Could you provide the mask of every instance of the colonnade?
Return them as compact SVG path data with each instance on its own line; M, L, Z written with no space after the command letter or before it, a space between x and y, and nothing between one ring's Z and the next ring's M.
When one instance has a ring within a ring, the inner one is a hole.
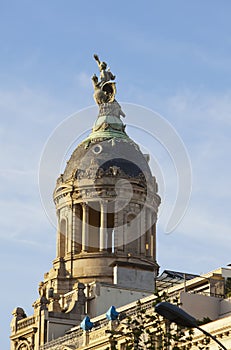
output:
M112 214L113 223L108 224L108 202L103 200L98 203L99 212L98 215L99 223L98 227L93 227L90 223L90 218L92 207L91 203L85 202L74 205L74 208L71 208L72 212L70 216L73 225L66 224L66 231L58 233L61 235L66 234L66 249L60 246L58 250L58 255L65 250L67 254L69 252L75 253L97 251L101 252L106 251L116 252L117 250L155 258L155 239L156 235L155 228L155 221L153 209L146 207L143 211L137 223L131 229L129 226L128 215L125 211L116 212ZM62 237L59 237L59 244L63 244L64 240ZM61 228L63 226L61 217L60 226ZM68 234L68 231L70 227L72 232ZM94 242L94 248L91 247L92 242ZM72 244L67 241L71 238ZM130 213L129 215L138 215L134 213ZM95 234L95 238L91 236ZM134 236L134 242L132 239Z

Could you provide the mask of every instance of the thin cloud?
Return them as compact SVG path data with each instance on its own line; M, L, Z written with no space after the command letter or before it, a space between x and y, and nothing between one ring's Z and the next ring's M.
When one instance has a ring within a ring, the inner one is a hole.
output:
M79 88L81 88L90 90L91 86L91 81L90 76L91 74L84 72L80 72L75 76L75 80L79 86Z

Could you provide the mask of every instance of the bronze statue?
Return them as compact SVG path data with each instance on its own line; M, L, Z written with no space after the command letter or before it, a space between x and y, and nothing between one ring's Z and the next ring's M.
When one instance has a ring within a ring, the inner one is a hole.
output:
M112 74L109 67L107 70L107 63L99 60L99 59L98 55L94 54L94 57L98 65L100 72L100 79L99 86L103 86L104 84L105 83L112 80L115 80L115 75Z
M95 101L99 106L99 115L103 114L104 115L112 115L120 118L120 116L125 117L125 115L122 110L121 107L115 98L116 90L116 83L112 81L115 80L115 75L112 74L109 68L107 68L107 63L99 59L98 55L94 54L94 58L98 65L100 73L100 82L96 74L93 75L92 80L94 88L94 97Z
M98 78L94 73L92 80L94 88L94 98L97 104L99 105L103 103L109 103L114 101L115 99L116 90L115 83L111 81L114 80L115 76L110 72L110 69L107 69L107 64L104 62L99 60L98 54L97 56L95 53L94 57L98 65L100 72L100 82Z

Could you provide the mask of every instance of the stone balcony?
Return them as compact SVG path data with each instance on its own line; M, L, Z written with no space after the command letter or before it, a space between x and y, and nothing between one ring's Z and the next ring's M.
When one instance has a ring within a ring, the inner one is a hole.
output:
M33 326L35 323L35 317L33 316L29 316L31 317L28 317L24 319L18 321L17 325L17 329L18 331L29 327L29 326Z

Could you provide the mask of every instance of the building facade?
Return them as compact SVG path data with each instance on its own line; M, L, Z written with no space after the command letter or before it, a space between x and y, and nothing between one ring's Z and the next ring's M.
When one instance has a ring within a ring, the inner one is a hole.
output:
M63 173L58 177L53 196L57 215L57 252L51 270L44 274L44 279L39 285L39 297L33 304L34 314L28 317L22 308L18 307L13 310L13 318L11 324L11 350L42 350L115 349L110 335L112 331L118 332L122 324L119 318L108 320L105 314L112 305L116 306L118 314L135 317L136 303L139 299L142 306L150 315L154 312L153 303L156 297L153 293L156 288L162 293L167 292L170 298L178 297L184 309L199 319L207 317L212 321L205 326L221 339L231 349L231 304L226 295L225 285L231 274L229 269L216 271L205 276L188 275L167 270L158 277L159 266L156 260L156 225L158 209L160 202L156 180L152 174L148 162L148 155L142 153L138 145L127 135L124 124L120 118L125 116L115 97L116 92L115 77L107 68L107 64L94 55L100 71L100 78L93 76L94 98L99 108L99 112L90 134L84 141L79 144L72 154ZM116 341L118 349L125 349L125 338L119 334ZM193 347L197 348L203 337L195 332ZM91 326L88 330L82 323L88 315ZM211 349L217 347L212 343Z

